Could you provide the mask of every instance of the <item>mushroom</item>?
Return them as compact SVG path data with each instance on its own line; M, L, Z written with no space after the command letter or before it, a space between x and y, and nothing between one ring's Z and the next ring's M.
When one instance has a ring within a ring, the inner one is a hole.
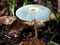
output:
M31 4L29 5L28 5L21 7L18 9L17 8L16 15L17 17L22 20L29 22L33 21L34 23L35 33L35 37L37 37L37 29L36 25L37 21L40 21L41 23L47 20L48 19L51 12L50 9L44 6L36 4Z

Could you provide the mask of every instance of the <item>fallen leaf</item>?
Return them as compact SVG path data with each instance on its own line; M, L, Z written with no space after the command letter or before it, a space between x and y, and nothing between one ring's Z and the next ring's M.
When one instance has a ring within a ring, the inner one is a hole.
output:
M1 16L0 19L0 24L2 24L9 25L13 23L16 18L11 16Z

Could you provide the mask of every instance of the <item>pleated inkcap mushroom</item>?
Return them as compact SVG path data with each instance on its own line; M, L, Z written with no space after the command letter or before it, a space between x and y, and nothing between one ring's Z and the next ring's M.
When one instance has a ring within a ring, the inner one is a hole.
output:
M27 22L32 22L33 20L34 24L35 34L35 38L37 38L38 37L37 26L36 27L37 22L36 21L44 21L48 19L50 15L51 12L50 9L44 6L36 4L29 4L31 5L27 5L20 8L16 11L16 15L18 18ZM43 23L44 22L42 22L42 23Z
M40 20L44 20L48 19L51 12L52 11L48 8L44 6L36 4L31 4L29 5L28 5L21 7L18 9L17 8L16 15L17 17L22 20L27 21L31 21L35 19L35 20L40 21Z

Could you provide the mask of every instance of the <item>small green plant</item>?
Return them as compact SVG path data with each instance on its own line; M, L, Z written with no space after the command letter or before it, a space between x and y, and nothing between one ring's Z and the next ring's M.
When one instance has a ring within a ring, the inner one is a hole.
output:
M26 5L34 3L33 2L33 0L31 1L32 0L27 1L29 0L24 0L23 6Z
M13 17L15 14L14 13L16 4L16 0L10 0L9 3L9 8L11 13L10 13Z
M24 0L24 1L23 5L27 5L28 4L27 0Z
M60 21L60 16L58 16L56 20L58 24Z

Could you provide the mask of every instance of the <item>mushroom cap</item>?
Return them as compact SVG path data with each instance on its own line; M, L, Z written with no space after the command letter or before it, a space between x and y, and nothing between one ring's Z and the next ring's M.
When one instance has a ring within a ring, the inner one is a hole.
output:
M17 17L22 20L26 21L30 21L34 20L34 19L38 21L43 20L44 20L48 19L51 12L50 9L44 6L36 4L32 4L28 5L21 7L18 9L17 8L16 15Z

